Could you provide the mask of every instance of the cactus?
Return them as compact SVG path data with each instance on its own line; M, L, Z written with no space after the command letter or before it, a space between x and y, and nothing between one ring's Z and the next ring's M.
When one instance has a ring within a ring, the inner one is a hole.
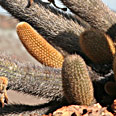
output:
M114 82L110 82L108 81L105 85L104 90L105 88L105 90L108 95L116 97L116 83Z
M0 75L0 103L2 107L4 107L4 103L8 103L8 98L6 89L8 84L8 80L7 77L1 77Z
M108 95L116 97L116 56L114 56L113 65L114 79L115 82L109 82L109 81L105 84L104 88L106 92Z
M65 95L69 103L74 103L84 105L82 104L86 105L90 105L95 102L94 96L94 92L92 82L89 76L86 65L83 59L78 55L69 55L71 56L67 56L64 61L62 71L62 79L64 95Z
M104 88L106 92L108 95L116 97L116 57L115 55L113 62L113 66L114 78L115 82L109 82L109 81L105 84Z
M90 58L92 62L100 64L107 64L112 62L114 54L115 54L115 47L113 42L109 36L104 33L99 31L100 30L91 29L89 30L88 30L84 32L80 35L80 46L82 50L88 58Z
M40 62L43 64L51 67L60 68L62 67L62 64L64 59L61 53L59 52L53 47L38 33L27 23L26 22L22 22L18 24L17 27L17 33L20 39L26 48L29 53L33 56Z

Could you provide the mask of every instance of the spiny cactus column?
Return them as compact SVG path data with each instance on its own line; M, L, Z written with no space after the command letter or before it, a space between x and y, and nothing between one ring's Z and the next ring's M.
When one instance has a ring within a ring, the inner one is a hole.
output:
M99 31L100 30L91 29L89 30L88 30L82 33L80 37L80 46L82 50L87 56L89 58L95 63L102 64L107 64L112 62L114 54L115 54L115 47L113 42L109 36L104 33Z
M64 59L61 53L59 52L53 47L39 34L27 23L26 22L22 22L18 24L17 27L17 32L20 39L30 54L36 58L37 60L43 64L51 67L60 68L62 67L62 64Z
M92 82L89 76L86 65L83 59L78 55L69 55L71 56L67 56L64 61L62 71L62 78L63 88L64 94L69 102L70 103L74 103L84 105L82 104L86 105L90 105L95 102L94 96L94 92Z

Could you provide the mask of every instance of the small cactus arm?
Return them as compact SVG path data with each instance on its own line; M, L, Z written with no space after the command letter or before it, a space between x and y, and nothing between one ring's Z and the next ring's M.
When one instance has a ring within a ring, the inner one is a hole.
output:
M115 47L113 42L109 36L104 33L99 31L100 30L91 29L89 30L88 30L82 33L80 37L80 46L82 50L91 61L98 64L107 64L112 62L113 60L113 59L115 52Z
M116 56L114 56L113 65L114 79L115 82L108 82L106 83L104 88L105 88L106 93L111 96L116 97Z
M114 82L109 81L109 82L106 83L104 87L105 90L107 94L113 97L116 97L116 83Z
M18 24L16 30L17 28L17 33L21 41L29 53L33 56L40 62L45 65L56 68L61 68L62 66L62 65L64 58L60 52L59 52L53 47L38 33L27 23L26 22L22 22Z
M87 105L92 105L90 104L95 103L94 92L92 82L89 76L86 65L83 59L78 55L71 55L67 57L66 57L63 64L62 73L62 79L64 94L67 99L69 102L70 103L74 103L84 105L82 104Z
M8 103L8 98L6 89L8 84L8 79L5 77L0 77L0 102L2 107L4 107L4 103Z

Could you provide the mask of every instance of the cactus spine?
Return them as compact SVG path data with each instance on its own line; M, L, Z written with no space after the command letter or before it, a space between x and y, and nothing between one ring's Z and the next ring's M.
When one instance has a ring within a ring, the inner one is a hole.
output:
M80 37L80 46L82 50L87 56L89 58L95 63L102 64L107 64L112 62L114 54L115 54L115 47L113 42L109 36L104 33L99 31L100 30L91 29L89 30L88 30L82 33Z
M94 92L92 82L89 76L86 65L83 59L78 55L69 55L71 56L67 56L64 61L62 71L62 78L63 88L64 94L69 102L70 103L74 103L84 105L82 104L86 105L90 105L95 101L94 96Z
M26 22L22 22L18 24L17 27L17 33L20 39L29 53L34 57L40 62L43 64L51 67L60 68L62 67L62 64L64 59L61 53L59 52L53 47L39 34L27 23Z

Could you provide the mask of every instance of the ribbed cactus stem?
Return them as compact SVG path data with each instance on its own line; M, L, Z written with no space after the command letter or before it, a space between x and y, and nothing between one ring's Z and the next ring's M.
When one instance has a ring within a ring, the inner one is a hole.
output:
M83 59L78 55L69 55L71 56L67 56L64 61L62 71L62 78L63 88L64 94L69 102L70 103L74 103L84 105L90 105L94 103L95 101L94 96L94 92L92 82L89 76L86 65Z
M115 54L115 47L113 42L109 36L104 33L99 31L100 30L91 29L89 30L88 30L82 33L80 37L80 46L82 50L87 56L89 58L95 63L102 64L107 64L112 62L114 54Z
M51 67L60 68L62 67L62 62L63 64L64 59L61 53L59 52L52 46L38 33L27 23L26 22L22 22L18 24L17 27L17 32L20 39L29 53L34 57L40 62L43 64Z

